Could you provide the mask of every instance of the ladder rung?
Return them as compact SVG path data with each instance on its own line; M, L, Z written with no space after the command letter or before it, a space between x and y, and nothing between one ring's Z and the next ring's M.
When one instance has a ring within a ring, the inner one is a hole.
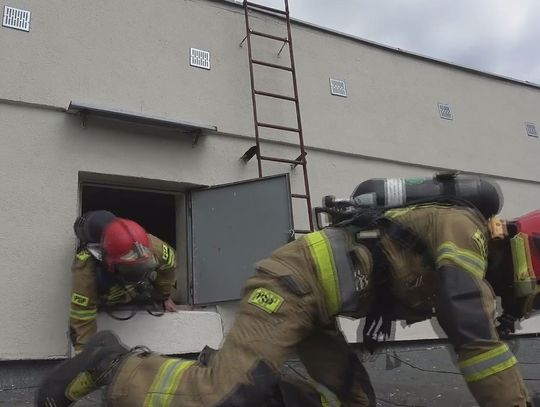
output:
M293 198L304 199L308 199L308 196L304 194L291 194L292 199Z
M264 96L282 99L291 101L295 102L297 99L294 97L277 94L268 92L255 90L254 92L255 94Z
M299 165L303 165L305 163L302 161L300 161L288 159L273 157L265 156L261 156L260 159L263 160L278 162L293 164Z
M257 122L257 125L261 127L263 127L281 130L293 132L298 132L301 131L297 128L288 127L284 126L268 124L268 123Z
M292 72L294 70L290 67L284 66L282 65L274 64L262 61L256 60L252 60L252 63L255 64L269 67L279 69L288 71Z
M269 7L267 6L261 5L246 1L244 4L249 8L247 9L258 10L263 10L274 13L284 15L288 14L286 12L286 11Z
M259 36L271 39L282 42L288 43L289 41L289 39L285 37L280 37L273 35L261 32L255 31L250 29L250 34Z

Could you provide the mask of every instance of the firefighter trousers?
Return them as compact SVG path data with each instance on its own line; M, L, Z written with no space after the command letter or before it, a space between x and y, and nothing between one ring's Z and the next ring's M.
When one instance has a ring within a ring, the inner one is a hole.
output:
M350 349L343 336L335 327L335 320L326 313L322 290L315 274L309 270L300 272L286 267L276 267L269 271L258 270L254 276L247 280L240 310L233 325L222 346L206 367L200 363L183 359L170 358L151 353L132 353L123 360L107 392L108 405L112 407L170 407L265 406L277 387L287 387L280 378L279 373L281 367L293 353L297 353L312 379L309 387L316 388L321 406L375 406L375 397L367 373L355 353Z

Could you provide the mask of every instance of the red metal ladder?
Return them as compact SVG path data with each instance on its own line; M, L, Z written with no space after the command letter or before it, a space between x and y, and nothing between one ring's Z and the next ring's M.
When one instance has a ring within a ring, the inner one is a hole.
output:
M307 218L309 226L309 230L294 229L294 233L308 233L313 231L313 218L307 168L306 151L305 151L301 121L296 73L295 69L288 0L284 0L285 10L276 9L244 0L243 4L245 14L246 36L240 45L247 40L253 110L256 145L247 150L242 157L243 162L249 161L255 154L257 158L259 178L263 176L263 161L269 161L289 164L291 169L301 166L303 173L304 189L303 193L291 193L291 198L305 200L307 211ZM267 128L277 130L289 134L296 133L298 137L299 156L294 159L268 156L261 153L260 128ZM259 121L257 109L257 96L269 98L279 99L288 103L294 103L296 113L297 127L291 127L263 122ZM291 72L293 95L289 96L261 90L255 87L254 65ZM257 36L283 43L278 56L286 45L289 50L290 66L267 62L253 58L252 47L252 36ZM284 19L286 24L287 32L286 38L253 30L250 23L250 11L262 11Z

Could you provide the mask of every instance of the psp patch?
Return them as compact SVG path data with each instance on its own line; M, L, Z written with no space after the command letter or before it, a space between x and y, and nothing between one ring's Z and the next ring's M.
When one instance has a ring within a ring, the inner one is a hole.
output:
M284 301L283 297L275 293L270 290L261 287L254 290L247 302L269 313L276 313Z
M89 298L85 296L75 293L73 293L72 296L72 303L82 306L88 306L89 302Z

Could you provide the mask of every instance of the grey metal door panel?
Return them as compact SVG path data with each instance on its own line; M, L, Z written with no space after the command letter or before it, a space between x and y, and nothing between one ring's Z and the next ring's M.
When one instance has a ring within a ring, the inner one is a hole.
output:
M254 265L257 261L266 257L275 249L289 241L293 227L289 177L285 174L219 186L191 192L190 197L191 209L188 222L190 227L189 239L190 261L190 270L194 304L204 304L239 299L245 280L254 273Z

